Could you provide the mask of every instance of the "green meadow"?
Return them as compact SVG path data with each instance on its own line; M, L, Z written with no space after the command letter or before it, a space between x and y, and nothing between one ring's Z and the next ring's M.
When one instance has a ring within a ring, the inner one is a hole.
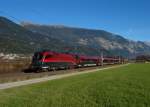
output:
M0 107L150 107L150 64L148 63L146 64L131 64L123 67L108 69L110 70L105 70L74 76L69 77L61 79L44 82L30 85L26 86L17 87L9 89L4 90L0 90Z

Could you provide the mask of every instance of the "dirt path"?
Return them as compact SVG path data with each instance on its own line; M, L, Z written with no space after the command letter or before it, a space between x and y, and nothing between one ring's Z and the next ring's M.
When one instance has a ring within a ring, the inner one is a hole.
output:
M39 78L26 80L22 81L15 82L5 83L0 84L0 89L6 89L19 86L31 84L36 83L42 82L50 80L59 79L66 77L72 76L75 75L83 74L87 73L94 72L101 70L109 69L114 68L116 68L129 65L130 64L124 64L122 65L118 65L110 67L96 69L92 70L88 70L83 72L76 72L65 74L56 75L52 76Z

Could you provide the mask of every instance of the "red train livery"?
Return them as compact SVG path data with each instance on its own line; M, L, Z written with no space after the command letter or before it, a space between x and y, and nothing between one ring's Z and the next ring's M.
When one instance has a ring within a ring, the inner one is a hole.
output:
M91 66L95 65L96 66L102 65L102 63L108 63L106 64L115 63L119 63L119 58L106 57L102 58L98 56L91 56L81 55L73 54L61 53L50 51L42 51L38 52L35 52L33 57L32 60L31 69L33 69L37 71L42 70L48 70L65 69L76 68L78 67Z

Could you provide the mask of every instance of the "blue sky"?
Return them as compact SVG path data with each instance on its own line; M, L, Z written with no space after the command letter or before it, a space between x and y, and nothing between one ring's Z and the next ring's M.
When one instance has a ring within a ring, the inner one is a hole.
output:
M5 16L16 22L25 21L42 24L49 24L53 25L53 24L70 26L77 27L96 29L101 29L112 32L113 33L119 34L129 39L136 40L146 41L150 41L150 0L0 0L0 14L1 16Z

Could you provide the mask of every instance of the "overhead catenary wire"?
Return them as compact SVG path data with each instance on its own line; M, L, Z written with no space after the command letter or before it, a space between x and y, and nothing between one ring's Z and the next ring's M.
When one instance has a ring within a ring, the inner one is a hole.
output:
M11 18L9 19L13 19L17 24L18 22L18 24L22 22L21 20L15 17L9 13L5 11L0 10L0 14L1 16L5 16ZM3 15L1 15L1 14L2 14Z

